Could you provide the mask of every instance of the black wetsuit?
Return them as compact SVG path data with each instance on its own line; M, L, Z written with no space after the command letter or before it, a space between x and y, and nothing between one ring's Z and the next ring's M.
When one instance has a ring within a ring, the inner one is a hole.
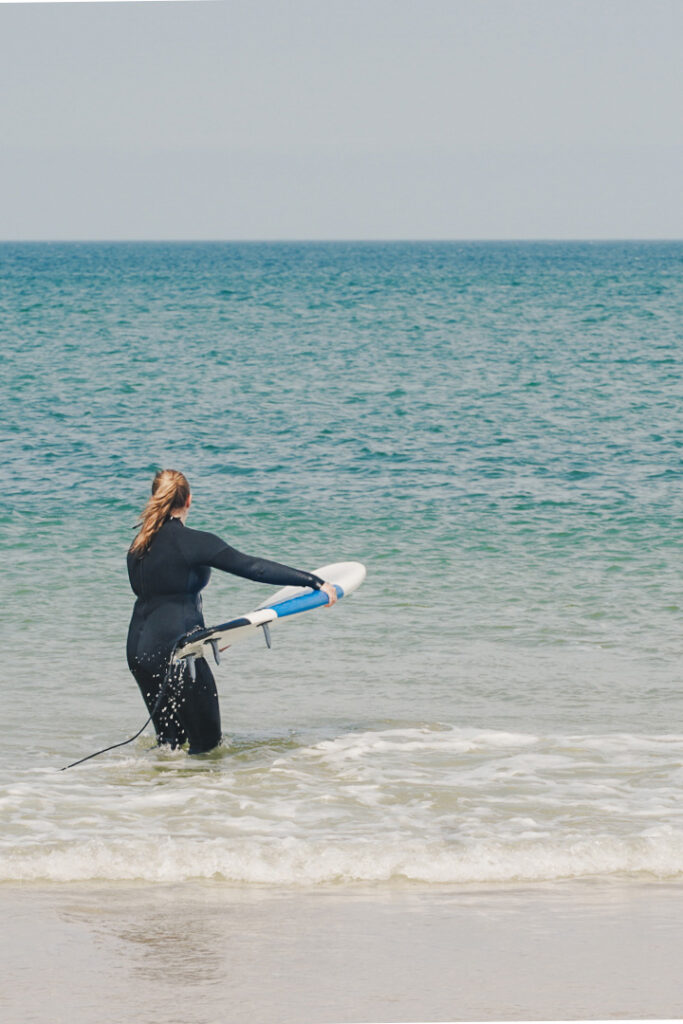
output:
M212 567L252 580L282 586L308 586L319 589L323 581L313 574L241 553L213 534L186 528L178 518L169 518L155 535L148 549L141 557L129 552L127 561L130 583L137 598L130 623L127 645L127 660L150 713L154 710L165 678L171 653L178 639L193 628L204 626L200 591L207 585ZM159 742L176 747L189 740L189 752L196 755L214 748L221 740L220 716L217 693L212 673L206 659L197 659L196 679L191 681L187 669L169 678L161 705L152 715Z

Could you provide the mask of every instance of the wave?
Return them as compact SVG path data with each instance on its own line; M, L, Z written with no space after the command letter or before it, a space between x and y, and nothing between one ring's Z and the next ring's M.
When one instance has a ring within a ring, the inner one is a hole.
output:
M568 845L558 842L448 844L433 842L339 842L290 839L233 842L169 837L120 841L96 839L62 845L7 851L0 856L0 880L5 882L28 881L70 882L87 881L142 881L150 883L170 883L205 879L252 885L299 887L330 884L411 882L429 884L508 883L554 881L564 879L640 875L662 880L683 876L683 832L621 840L611 837L580 840Z
M4 829L0 844L0 881L138 881L161 883L210 878L236 884L289 886L404 882L426 884L510 883L643 874L661 879L683 876L683 810L680 805L682 736L633 734L549 735L433 724L341 733L315 742L243 743L218 760L194 762L181 752L166 756L145 748L72 774L33 769L0 793Z

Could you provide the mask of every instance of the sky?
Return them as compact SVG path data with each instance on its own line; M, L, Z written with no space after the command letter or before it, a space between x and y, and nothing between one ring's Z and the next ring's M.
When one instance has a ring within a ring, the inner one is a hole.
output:
M0 4L0 240L145 239L374 239L683 238L683 0L192 0L184 2Z

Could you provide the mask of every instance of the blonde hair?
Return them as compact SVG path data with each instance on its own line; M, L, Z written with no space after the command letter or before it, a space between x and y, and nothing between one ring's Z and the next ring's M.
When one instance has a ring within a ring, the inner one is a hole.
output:
M143 555L150 545L154 537L174 509L181 509L186 505L190 495L190 486L185 476L178 471L166 469L157 472L152 483L152 494L142 514L141 527L130 548L131 554Z

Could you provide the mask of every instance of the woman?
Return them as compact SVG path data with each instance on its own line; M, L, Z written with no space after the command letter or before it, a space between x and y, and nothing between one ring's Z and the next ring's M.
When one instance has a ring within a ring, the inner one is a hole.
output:
M206 659L197 659L196 679L191 681L186 666L174 674L168 673L171 653L178 639L194 627L204 627L200 592L208 582L212 567L252 580L282 586L289 585L311 587L328 594L330 606L337 600L334 587L313 574L240 553L213 534L190 529L185 526L191 503L190 487L184 474L173 470L157 472L152 485L152 495L144 510L140 529L129 550L127 561L130 582L136 598L128 634L127 659L153 720L159 744L167 744L174 748L189 740L189 754L199 754L212 749L222 741L218 697L212 673Z

